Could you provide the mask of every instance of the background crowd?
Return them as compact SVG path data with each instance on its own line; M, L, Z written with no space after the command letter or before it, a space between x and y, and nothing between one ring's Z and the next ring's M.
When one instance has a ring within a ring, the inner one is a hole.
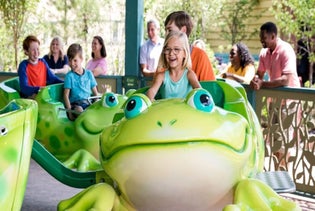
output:
M304 78L298 78L297 61L295 52L290 44L280 39L277 26L272 22L266 22L260 28L260 40L262 47L259 56L258 66L256 70L254 60L246 45L240 42L234 44L231 48L229 55L229 63L224 70L217 75L205 50L205 43L199 39L190 44L188 39L193 27L192 17L186 11L176 11L169 14L164 21L166 40L160 37L160 23L155 19L150 19L147 23L148 40L140 47L139 64L141 72L138 74L144 77L153 77L152 85L147 94L152 102L159 90L163 98L176 97L184 97L192 89L201 87L198 81L210 81L219 78L236 81L240 83L249 84L252 89L257 90L261 88L273 88L283 86L298 87L303 86ZM82 66L84 60L81 44L73 43L65 55L63 43L60 37L54 37L51 42L49 52L41 59L39 49L40 42L36 36L30 35L24 40L23 45L24 52L28 59L22 61L19 66L18 73L20 81L21 95L28 98L34 98L41 87L51 84L64 82L54 74L65 74L64 97L66 109L75 111L79 113L89 106L87 99L91 94L98 95L96 77L107 74L106 49L103 38L99 36L94 36L91 45L91 57L87 63L86 68ZM70 111L70 119L75 119Z

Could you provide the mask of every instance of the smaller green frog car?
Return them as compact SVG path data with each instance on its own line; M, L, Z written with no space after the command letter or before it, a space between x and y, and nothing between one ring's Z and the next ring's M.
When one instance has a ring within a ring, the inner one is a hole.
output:
M143 210L147 211L184 210L194 211L213 210L301 210L295 203L282 198L273 191L270 187L258 180L253 179L257 172L261 172L263 167L264 151L261 130L254 112L241 92L226 83L218 81L209 86L218 90L210 90L217 93L215 100L206 89L195 89L184 99L171 99L157 100L152 103L144 94L138 93L133 94L125 103L124 111L125 117L114 124L104 129L100 138L101 162L105 171L113 181L113 185L103 183L92 186L68 200L61 201L57 210ZM222 98L218 99L219 91Z
M38 117L37 128L35 138L52 154L60 160L65 162L66 165L71 168L75 168L80 171L93 170L99 168L99 164L97 165L99 154L99 137L103 129L111 124L116 113L120 111L122 106L128 97L124 95L117 94L110 92L104 93L99 100L91 105L74 121L70 121L66 115L62 101L63 84L54 84L41 89L36 98L37 103L38 101ZM82 160L80 155L82 150L88 151L91 154L88 156L91 161L86 162L86 156ZM90 166L89 163L96 163Z

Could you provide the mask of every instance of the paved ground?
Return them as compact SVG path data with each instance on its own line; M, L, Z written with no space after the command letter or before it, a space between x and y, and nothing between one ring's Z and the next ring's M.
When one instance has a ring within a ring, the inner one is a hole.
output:
M279 194L286 198L291 200L297 203L298 203L302 210L303 211L314 211L315 209L315 199L313 199L308 197L298 196L300 195L285 193L287 194Z
M21 211L56 211L57 205L60 200L69 198L82 190L83 189L78 189L67 186L58 181L53 177L49 174L40 166L33 160L31 159L29 175L27 187L25 194L24 200Z
M21 211L56 211L57 205L60 200L72 197L74 195L83 189L78 189L67 186L58 181L49 174L40 166L33 160L31 160L28 182L23 204ZM306 198L292 194L281 194L281 195L298 203L299 203L303 211L315 211L315 199Z

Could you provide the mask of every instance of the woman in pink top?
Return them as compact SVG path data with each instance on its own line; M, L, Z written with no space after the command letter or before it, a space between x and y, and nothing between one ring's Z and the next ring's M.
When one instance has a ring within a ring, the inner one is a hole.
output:
M94 36L93 38L92 45L92 54L91 52L92 59L88 61L86 68L87 69L92 71L95 77L101 75L106 75L107 69L107 63L105 58L107 57L105 45L103 40L102 37L98 36Z

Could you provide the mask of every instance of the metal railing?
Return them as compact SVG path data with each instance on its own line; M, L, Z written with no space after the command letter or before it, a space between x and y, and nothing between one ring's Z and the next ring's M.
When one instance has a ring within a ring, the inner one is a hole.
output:
M299 191L311 194L315 194L315 124L315 89L299 88L288 88L284 87L272 89L262 89L258 91L253 91L246 85L247 95L261 123L265 144L265 171L284 170L289 172L295 182L297 191Z

